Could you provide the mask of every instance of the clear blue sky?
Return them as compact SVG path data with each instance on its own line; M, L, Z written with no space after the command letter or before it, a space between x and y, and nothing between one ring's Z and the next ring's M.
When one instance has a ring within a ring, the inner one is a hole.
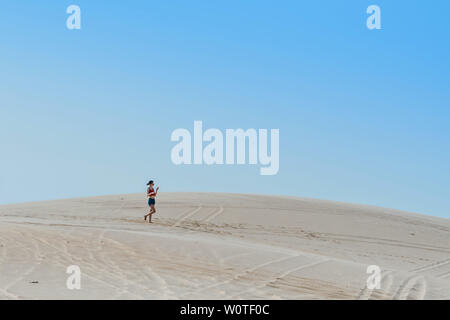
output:
M2 1L0 8L0 203L20 202L95 195L144 192L146 180L153 177L164 191L205 191L280 194L371 204L450 218L450 40L450 1L428 1L161 1L28 1ZM177 128L192 129L194 120L202 120L205 128L280 128L280 170L277 176L259 176L259 166L174 166L170 159L170 133ZM71 3L81 6L82 30L71 31L66 28L66 9ZM371 3L381 6L382 30L367 30L366 9Z

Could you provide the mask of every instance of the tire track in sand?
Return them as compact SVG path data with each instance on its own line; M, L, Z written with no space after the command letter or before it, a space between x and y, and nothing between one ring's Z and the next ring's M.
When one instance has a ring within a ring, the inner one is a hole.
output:
M188 218L194 215L198 212L204 207L202 206L204 205L200 204L196 207L197 208L191 209L181 215L175 222L175 223L170 226L172 228L179 226L180 224L181 223Z
M450 258L446 258L446 259L435 262L418 268L410 270L409 272L417 273L421 273L425 271L429 271L446 265L450 263Z
M5 295L14 299L18 299L25 298L20 296L13 293L9 290L11 288L18 283L26 279L27 276L31 275L42 262L40 257L41 253L40 249L37 243L27 232L23 232L19 231L20 237L22 239L31 239L31 245L36 249L33 250L26 246L22 246L26 251L30 251L34 256L36 263L35 263L23 273L18 277L0 289Z
M259 289L261 289L269 285L273 284L282 279L295 272L324 263L331 261L331 259L324 259L322 260L303 265L295 267L280 273L276 276L272 277L268 280L263 280L263 284L262 284L240 292L227 297L226 299L233 299L241 295L241 294L253 292Z
M187 295L197 294L197 293L210 289L222 286L222 285L227 284L233 281L235 281L244 276L250 274L255 271L262 268L275 263L281 262L301 256L301 254L296 254L298 255L289 256L285 256L277 259L273 259L257 265L247 269L239 273L234 275L230 278L226 280L206 286L200 288L192 292L187 293L183 294L180 298L182 298Z
M408 278L407 278L405 282L400 286L393 298L395 300L423 300L426 294L426 282L424 277L419 275L414 275Z
M82 276L89 278L94 281L105 284L110 287L115 289L119 292L123 293L127 293L139 299L143 299L145 298L128 290L123 288L117 287L117 286L106 281L89 274L89 273L85 271L91 269L92 273L96 271L94 270L98 270L98 267L89 262L84 261L82 272ZM73 255L67 252L65 252L61 249L55 246L40 238L36 238L37 241L63 254L59 256L53 261L57 264L61 265L64 269L68 266L72 264L73 260Z

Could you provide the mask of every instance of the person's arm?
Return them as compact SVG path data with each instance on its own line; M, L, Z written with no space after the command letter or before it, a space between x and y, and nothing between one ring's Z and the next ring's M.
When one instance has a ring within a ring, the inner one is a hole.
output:
M156 188L155 197L157 195L159 188L159 187Z

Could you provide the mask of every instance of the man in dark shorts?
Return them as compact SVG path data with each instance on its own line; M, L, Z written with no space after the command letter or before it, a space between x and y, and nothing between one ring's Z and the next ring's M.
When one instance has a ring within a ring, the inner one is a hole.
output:
M144 216L144 220L147 220L147 217L149 217L149 223L152 223L152 216L155 212L156 214L155 203L155 199L157 195L159 188L159 187L156 188L156 192L153 187L155 185L154 184L153 180L150 180L147 184L148 187L147 190L148 204L150 208L150 212L146 215Z

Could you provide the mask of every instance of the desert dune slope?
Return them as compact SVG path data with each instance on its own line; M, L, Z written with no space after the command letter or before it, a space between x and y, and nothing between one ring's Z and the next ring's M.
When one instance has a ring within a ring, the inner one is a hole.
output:
M0 206L0 299L450 299L450 220L376 207L302 198L212 193L161 193L157 200L157 211L151 224L145 222L143 216L148 211L145 195L139 194L97 197ZM73 265L79 266L81 273L81 289L67 289L67 268ZM381 270L380 289L367 287L368 265L378 265Z

